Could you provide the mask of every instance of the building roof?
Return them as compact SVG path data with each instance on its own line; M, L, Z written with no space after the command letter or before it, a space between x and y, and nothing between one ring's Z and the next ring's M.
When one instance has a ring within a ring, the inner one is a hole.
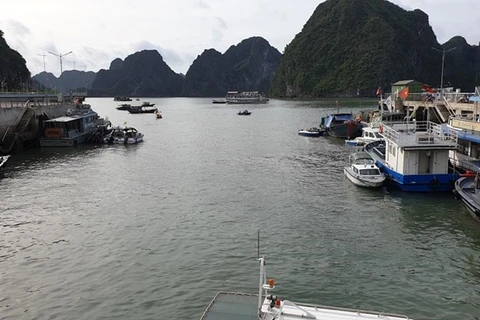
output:
M395 83L391 84L393 85L397 85L399 86L401 85L405 85L409 84L413 82L419 83L418 81L414 80L403 80L399 81Z

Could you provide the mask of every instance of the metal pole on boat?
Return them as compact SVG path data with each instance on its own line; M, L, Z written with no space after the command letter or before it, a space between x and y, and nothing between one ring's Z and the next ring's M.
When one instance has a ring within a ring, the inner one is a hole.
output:
M261 312L262 300L263 281L264 275L264 259L262 256L260 259L259 257L260 265L259 283L258 302L258 314L259 316Z
M442 101L443 99L443 83L444 67L445 55L450 52L456 49L456 47L451 48L447 50L446 51L444 47L443 50L440 50L436 48L432 47L432 49L433 49L441 53L442 53L442 61L441 76L440 93L440 97Z

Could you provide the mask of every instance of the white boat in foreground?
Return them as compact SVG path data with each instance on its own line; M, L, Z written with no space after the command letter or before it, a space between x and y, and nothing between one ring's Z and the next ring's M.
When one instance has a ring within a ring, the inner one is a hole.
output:
M349 157L349 164L344 169L344 173L347 178L354 184L358 186L365 187L375 188L379 187L383 185L386 179L386 177L375 164L375 160L367 153L363 151L353 153Z
M256 319L260 320L296 320L300 319L321 320L344 320L367 319L402 320L411 319L406 316L386 313L334 307L306 304L301 304L282 299L277 295L269 294L269 291L275 289L274 281L270 278L267 282L266 273L265 262L264 258L260 258L260 273L258 295L242 293L221 292L216 295L203 314L200 320L252 320ZM308 290L314 289L309 286Z

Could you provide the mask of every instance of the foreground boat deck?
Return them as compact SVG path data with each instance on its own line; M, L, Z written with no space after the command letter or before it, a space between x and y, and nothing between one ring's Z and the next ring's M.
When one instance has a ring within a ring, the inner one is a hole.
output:
M408 316L380 312L376 312L353 309L334 307L305 304L298 304L285 300L282 301L281 308L277 309L276 308L270 309L270 300L265 300L261 308L263 315L268 319L273 319L294 320L298 319L323 320L342 320L367 319L376 320L380 319L387 320L409 320ZM200 320L258 320L257 310L258 296L251 294L224 292L219 292L214 298L205 311Z
M226 292L219 292L214 298L203 314L200 320L254 320L258 319L257 314L257 306L258 296L250 294Z

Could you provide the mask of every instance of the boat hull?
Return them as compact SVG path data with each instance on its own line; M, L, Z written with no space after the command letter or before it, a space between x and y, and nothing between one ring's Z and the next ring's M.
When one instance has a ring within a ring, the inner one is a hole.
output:
M385 175L389 181L391 181L400 187L402 191L411 192L445 192L453 190L455 181L459 178L459 175L454 173L448 174L432 174L410 175L404 175L395 171L384 165L382 161L376 159L376 164Z
M105 143L110 144L135 144L139 143L143 141L143 137L135 138L131 138L115 138L111 139L105 138Z
M255 100L247 101L249 100L243 101L238 101L230 100L225 103L230 104L244 104L242 105L251 104L264 104L268 103L268 100Z
M377 188L382 187L385 181L385 177L372 179L365 179L356 175L347 167L344 168L344 173L348 180L349 180L355 185L360 187L371 188Z
M301 130L297 133L302 136L313 137L319 137L324 135L325 131L312 132L306 131L301 131Z
M85 143L88 134L83 134L85 135L80 135L73 138L46 138L44 137L40 138L39 142L41 147L70 147L75 146L79 144Z
M456 196L460 198L466 207L469 211L472 217L478 221L480 221L480 189L475 188L475 184L474 177L462 177L455 182L455 188L454 192Z
M350 139L361 136L362 132L362 124L357 122L352 122L354 123L350 123L332 124L331 126L326 128L328 135L339 138Z

